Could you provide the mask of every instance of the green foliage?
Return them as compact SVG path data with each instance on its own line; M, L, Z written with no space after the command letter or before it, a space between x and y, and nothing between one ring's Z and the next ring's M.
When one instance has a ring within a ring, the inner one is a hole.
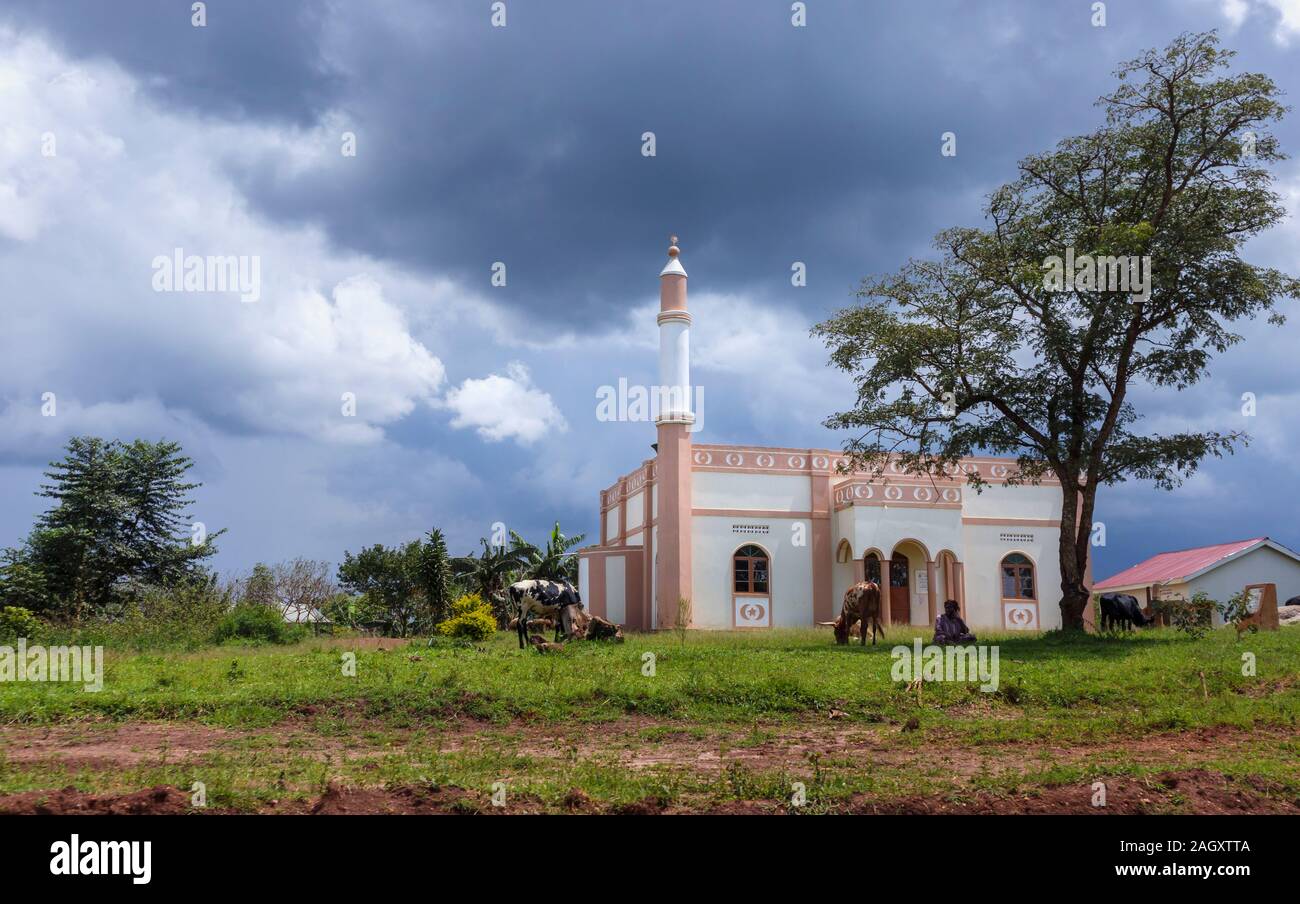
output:
M428 534L426 541L415 540L399 547L388 548L377 544L354 555L347 551L338 571L339 583L346 589L365 598L365 603L345 610L350 617L358 618L358 626L376 629L393 636L408 636L429 631L448 611L452 594L452 568L441 531L434 529Z
M445 540L441 530L435 529L429 532L423 551L420 573L430 618L435 620L445 617L452 606L453 582L453 574Z
M526 541L514 531L510 532L512 549L520 560L522 573L525 578L532 579L577 582L578 557L573 551L585 538L584 533L568 538L561 532L560 525L556 520L544 549Z
M1062 484L1061 610L1066 627L1080 630L1088 593L1084 584L1097 488L1136 477L1171 489L1192 473L1206 456L1229 453L1248 438L1236 431L1156 434L1138 424L1140 415L1129 399L1139 387L1185 389L1203 379L1212 356L1241 341L1232 323L1262 315L1279 323L1278 302L1300 297L1300 279L1242 259L1250 240L1280 223L1286 215L1268 167L1284 158L1270 129L1285 113L1277 86L1264 74L1224 72L1231 57L1209 33L1180 36L1162 51L1150 51L1119 69L1116 90L1099 100L1107 121L1089 134L1063 139L1054 150L1022 159L1018 178L990 194L985 212L989 227L951 228L936 236L937 260L912 260L896 273L864 279L860 304L815 327L836 365L855 379L855 407L827 419L828 427L854 431L846 450L859 468L881 472L892 458L911 473L952 475L961 457L981 452L1017 456L1006 483L1025 483L1051 474ZM1050 260L1065 258L1071 248L1078 259L1128 255L1150 259L1150 294L1142 301L1115 283L1051 285L1044 274ZM978 490L983 479L972 473L967 481Z
M189 493L200 485L183 479L193 464L176 442L138 440L128 443L76 436L68 442L65 459L52 463L38 494L53 501L53 507L42 515L22 547L6 551L0 570L0 599L21 600L34 610L78 619L124 603L140 586L173 587L206 575L201 562L217 552L213 541L225 531L209 533L202 544L193 544L184 510L191 504Z
M42 622L26 608L15 606L5 606L0 612L0 640L7 640L20 638L33 639L41 633L43 626Z
M255 564L253 570L244 582L240 594L240 602L254 604L269 607L276 605L276 590L274 574L268 566L260 562Z
M478 593L462 595L451 605L451 617L437 625L437 633L443 636L481 641L488 639L496 632L497 624L491 605L482 599Z
M491 603L500 624L505 624L509 617L505 596L505 589L521 572L525 563L525 553L517 546L493 545L485 538L480 538L482 550L478 556L469 555L455 559L452 564L454 572L466 586Z
M47 642L73 645L98 645L117 650L196 650L212 644L217 625L232 606L231 588L219 586L214 577L206 580L196 580L171 588L148 586L137 588L125 604L75 622L51 625L46 631Z
M217 623L213 638L219 643L237 641L285 644L301 640L306 634L305 626L287 624L278 610L272 607L249 602L240 602Z
M1219 606L1202 591L1197 591L1190 601L1182 598L1158 599L1151 604L1156 613L1165 615L1170 625L1182 633L1194 638L1200 638L1210 630L1213 624L1213 614Z
M1226 603L1215 605L1226 624L1238 629L1239 623L1250 615L1249 606L1251 595L1249 590L1244 589L1233 595ZM1253 624L1249 628L1250 633L1258 632L1258 626ZM1237 633L1240 635L1240 628Z
M235 593L238 600L277 608L290 623L309 623L321 620L323 607L339 591L330 578L330 565L325 562L300 558L271 565L257 563L250 574L235 583Z
M329 598L321 609L324 619L335 628L347 630L361 630L367 626L381 623L383 616L383 609L364 594L353 595L340 591Z
M477 556L472 554L455 559L452 563L453 572L465 585L490 602L500 624L504 625L512 615L508 610L505 589L513 581L521 579L536 579L577 581L578 559L575 549L585 538L585 534L566 538L556 521L544 548L538 547L511 530L509 543L493 545L485 538L480 538L481 550Z

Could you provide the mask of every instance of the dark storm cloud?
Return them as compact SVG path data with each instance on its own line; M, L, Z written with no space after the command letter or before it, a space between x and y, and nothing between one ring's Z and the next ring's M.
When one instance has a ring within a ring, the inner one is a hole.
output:
M107 407L85 429L109 435L179 435L196 453L218 511L205 518L231 528L232 561L337 553L365 542L410 538L432 522L448 527L455 551L465 551L500 518L536 537L554 520L593 532L596 492L648 455L653 432L643 424L597 424L592 390L599 384L654 379L654 349L610 350L591 337L630 326L654 339L653 316L626 319L654 290L668 232L680 233L698 315L696 340L727 332L723 295L742 295L755 306L730 309L739 321L765 304L791 318L721 366L698 344L696 380L708 390L706 441L836 445L817 422L852 399L837 383L773 400L772 375L790 385L825 377L820 355L809 355L787 380L777 361L805 351L807 322L849 302L859 278L928 252L931 235L950 225L978 222L983 194L1015 176L1015 161L1101 122L1093 101L1112 86L1115 65L1178 34L1227 25L1219 0L1109 0L1106 28L1091 28L1089 0L998 2L808 1L808 28L791 28L788 0L624 0L507 0L509 26L491 28L489 0L429 3L210 0L204 30L191 27L189 0L119 2L10 0L0 8L0 24L44 33L75 59L108 58L132 74L152 99L179 113L262 126L287 141L214 148L246 204L276 227L319 224L339 252L360 251L423 276L450 276L510 309L516 334L537 343L561 325L580 339L560 352L515 347L455 325L441 338L445 311L413 311L454 384L522 360L568 418L568 433L528 450L448 427L449 413L424 411L387 425L391 445L343 455L291 436L266 439L221 404L238 398L238 352L212 360L160 342L96 375L83 403L140 401L137 419ZM1210 462L1205 484L1170 495L1135 486L1106 491L1111 547L1097 551L1098 575L1156 550L1270 532L1289 544L1296 481L1262 442L1229 463ZM1254 432L1295 433L1277 411L1288 403L1284 352L1252 342L1216 362L1215 411L1232 413L1241 390L1277 394ZM1267 72L1294 96L1294 49L1275 39L1276 12L1256 2L1240 30L1222 36L1244 69ZM15 541L30 526L38 463L55 453L17 447L0 473L0 545ZM82 288L54 290L62 258L53 254L35 274L13 275L14 291L43 299L50 323L71 324L49 346L76 350L71 334L112 328L69 315ZM1142 409L1151 414L1203 416L1209 393L1161 394ZM1294 269L1293 231L1262 239L1252 257ZM304 134L320 137L322 156L307 166L283 153ZM14 366L0 395L35 399L42 388ZM1299 113L1278 132L1284 148L1300 148ZM499 259L509 266L509 287L489 288L489 267ZM129 286L112 285L104 302L131 312ZM790 287L790 264L808 264L808 289ZM343 130L357 133L358 157L338 154ZM1247 486L1262 471L1280 475L1268 494ZM940 157L940 135L956 132L958 156ZM172 411L195 412L193 430L172 428ZM644 131L657 134L657 157L639 154ZM125 203L114 225L138 230ZM74 276L99 285L98 270ZM177 171L191 162L177 146ZM219 379L194 378L205 366Z
M41 30L77 56L107 56L140 78L155 97L169 104L225 118L245 117L308 124L333 102L343 83L320 53L321 31L330 6L320 3L272 2L265 0L210 0L205 27L194 27L189 0L57 0L8 0L0 10L0 18L22 29Z
M492 295L532 321L582 326L642 293L668 231L679 232L701 288L785 296L818 315L846 303L859 278L928 251L929 238L942 227L978 219L981 196L1013 175L1017 158L1098 123L1092 104L1118 62L1181 31L1223 24L1215 3L1167 7L1112 1L1105 29L1090 26L1091 6L1075 2L1002 4L813 2L806 28L792 28L788 2L624 3L576 0L556 3L509 2L507 28L492 28L488 3L406 4L209 4L209 29L200 37L174 4L151 3L125 17L109 4L20 5L81 52L105 52L139 73L164 77L156 90L170 100L200 109L310 122L329 106L358 137L357 157L338 156L339 135L322 134L331 163L302 173L282 159L240 160L233 174L254 205L283 223L321 222L336 244L487 288L492 262L506 263L510 282ZM798 260L809 267L809 291L790 292L790 266ZM939 155L941 134L957 133L957 158ZM655 132L658 156L641 156L641 135Z

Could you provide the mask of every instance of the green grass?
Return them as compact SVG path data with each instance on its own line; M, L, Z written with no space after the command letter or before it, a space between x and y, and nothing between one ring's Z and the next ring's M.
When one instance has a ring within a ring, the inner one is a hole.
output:
M834 646L827 631L792 629L767 633L697 632L681 643L674 635L631 635L625 644L573 644L562 653L544 656L516 649L513 635L503 633L480 645L417 641L391 652L359 651L355 678L343 674L341 650L317 640L287 647L218 647L195 653L145 654L106 652L104 690L89 694L74 684L0 683L0 722L61 722L80 719L192 719L219 725L258 727L313 706L393 720L464 716L500 722L515 718L601 721L636 714L691 722L777 720L840 708L851 721L898 721L918 715L926 728L956 728L976 739L1083 736L1216 725L1296 724L1300 709L1300 635L1292 630L1246 636L1240 643L1226 630L1195 641L1168 630L1144 632L1125 638L1004 635L987 638L1000 648L1000 687L987 695L972 684L927 683L919 710L915 695L890 679L891 647L917 635L898 631L878 647ZM1257 675L1242 676L1242 653L1255 654ZM643 674L646 653L654 654L654 676ZM1205 673L1210 700L1203 699L1200 672ZM945 710L968 706L972 711L953 715Z
M63 684L0 683L0 722L15 726L176 720L242 731L234 740L187 763L142 762L119 768L0 761L0 792L63 786L123 790L159 783L185 788L201 772L214 805L254 809L272 799L316 794L331 777L367 785L433 785L485 789L495 776L509 776L512 789L550 806L576 786L598 801L783 799L793 781L813 781L818 807L861 793L883 797L960 791L1010 793L1024 787L1083 780L1101 770L1142 776L1157 766L1117 757L1095 762L1058 763L1032 746L1114 744L1159 733L1223 726L1283 735L1300 723L1300 635L1294 628L1237 639L1225 629L1195 641L1170 630L1142 631L1122 638L1010 634L982 637L1000 649L1000 688L989 695L973 684L927 683L918 694L891 680L891 647L919 635L899 630L878 647L836 646L824 628L771 631L630 635L625 644L575 643L558 655L517 650L514 634L501 633L482 645L418 641L387 652L357 651L355 677L343 674L344 641L310 641L287 647L218 647L187 653L106 652L105 688L97 694ZM806 725L867 732L912 758L864 769L856 753L750 770L740 761L711 770L667 766L621 767L616 754L527 750L517 729L575 731L602 724L632 724L619 743L647 750L677 743L738 752L759 749ZM1229 753L1213 767L1224 775L1259 778L1283 796L1300 794L1296 744L1267 742L1251 753ZM957 780L933 760L933 751L954 747L1005 751L1018 744L1031 745L1015 769ZM445 728L473 723L473 742L444 750ZM288 720L303 730L290 740L267 730ZM1254 653L1256 676L1242 675L1243 653ZM318 741L339 745L335 756L312 750ZM654 675L646 675L646 653L654 655ZM829 724L832 708L846 715Z

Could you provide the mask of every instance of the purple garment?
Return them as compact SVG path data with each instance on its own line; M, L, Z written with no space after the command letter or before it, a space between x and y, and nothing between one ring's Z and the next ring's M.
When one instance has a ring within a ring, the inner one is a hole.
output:
M975 641L975 637L969 630L965 622L958 616L945 613L936 619L934 639L933 643L937 645L948 645L962 643L970 643Z

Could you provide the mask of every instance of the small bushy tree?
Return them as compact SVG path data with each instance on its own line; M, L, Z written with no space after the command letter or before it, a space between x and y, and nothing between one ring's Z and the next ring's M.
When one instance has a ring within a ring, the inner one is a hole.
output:
M437 633L443 636L481 641L490 638L498 627L491 605L477 593L462 595L451 605L451 616L437 625Z

